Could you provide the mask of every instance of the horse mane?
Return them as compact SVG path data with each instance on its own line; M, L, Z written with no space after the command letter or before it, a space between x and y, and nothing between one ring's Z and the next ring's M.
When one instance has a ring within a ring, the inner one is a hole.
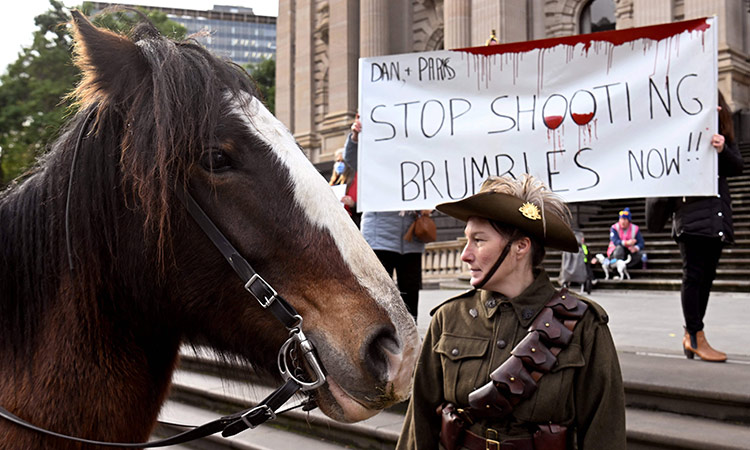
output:
M87 314L94 315L102 308L117 308L110 300L118 296L153 298L158 276L168 262L176 200L171 192L186 185L189 171L216 142L215 131L229 112L225 98L244 92L255 95L251 79L241 67L216 58L194 41L174 41L161 36L150 22L142 22L132 30L130 38L96 28L84 17L74 10L75 60L84 76L71 96L80 110L26 179L13 185L0 194L0 346L14 347L16 357L26 354L37 337L39 319L48 312L50 303L78 298ZM69 268L65 225L66 207L70 218L69 234L74 268ZM97 333L95 317L80 317L88 333ZM94 109L96 118L88 127L84 118ZM74 149L79 133L83 138L76 156ZM122 285L128 285L132 292L120 293ZM70 203L65 195L71 182Z

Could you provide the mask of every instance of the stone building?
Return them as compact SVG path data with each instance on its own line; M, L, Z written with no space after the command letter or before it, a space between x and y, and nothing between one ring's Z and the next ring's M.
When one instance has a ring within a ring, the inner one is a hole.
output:
M500 43L557 37L596 31L644 26L716 15L719 23L718 52L719 86L735 111L750 108L750 0L279 0L279 13L277 25L276 116L290 128L310 159L323 171L329 170L335 151L343 146L358 106L358 57L364 57L485 45L492 32ZM750 134L749 122L742 127L743 134Z
M94 13L115 5L159 11L164 13L171 20L181 24L186 28L188 36L200 33L195 39L216 55L228 58L238 64L256 63L268 58L273 58L275 54L276 30L276 17L255 15L253 9L238 6L216 5L210 10L196 10L181 8L130 5L116 2L91 2Z

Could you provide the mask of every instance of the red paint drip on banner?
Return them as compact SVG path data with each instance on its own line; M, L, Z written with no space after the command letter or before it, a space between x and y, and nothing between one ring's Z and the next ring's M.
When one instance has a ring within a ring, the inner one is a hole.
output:
M584 44L584 50L588 50L594 42L608 42L615 46L640 39L650 39L656 41L660 41L686 31L707 31L710 27L707 18L680 22L628 29L599 32L589 34L503 44L498 45L474 47L455 49L453 51L465 52L485 56L497 54L520 53L531 51L537 49L547 49L562 45L574 46L578 44Z

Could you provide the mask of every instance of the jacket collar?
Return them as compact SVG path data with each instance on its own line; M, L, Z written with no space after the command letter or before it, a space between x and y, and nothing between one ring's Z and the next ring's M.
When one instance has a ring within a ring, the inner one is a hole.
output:
M499 308L499 305L503 302L509 302L520 324L524 327L528 327L544 306L552 297L557 291L551 283L547 274L543 269L537 269L534 281L521 294L514 298L508 298L498 293L484 290L480 292L481 306L488 318L492 318ZM488 302L489 300L494 298L497 302ZM494 303L497 305L495 307L488 307Z

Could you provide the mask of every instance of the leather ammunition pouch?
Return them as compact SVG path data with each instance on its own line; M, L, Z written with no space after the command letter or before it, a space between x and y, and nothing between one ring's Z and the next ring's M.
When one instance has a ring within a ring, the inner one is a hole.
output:
M470 413L482 418L500 418L509 414L517 403L529 397L535 392L537 384L543 375L553 369L557 362L557 356L571 341L574 328L589 306L572 295L564 287L543 308L528 328L528 334L511 352L511 356L490 374L490 382L470 393L469 397Z
M448 450L456 450L460 448L460 444L463 440L464 429L466 424L465 420L461 418L455 405L451 403L444 403L437 409L437 413L441 416L441 422L440 443Z

